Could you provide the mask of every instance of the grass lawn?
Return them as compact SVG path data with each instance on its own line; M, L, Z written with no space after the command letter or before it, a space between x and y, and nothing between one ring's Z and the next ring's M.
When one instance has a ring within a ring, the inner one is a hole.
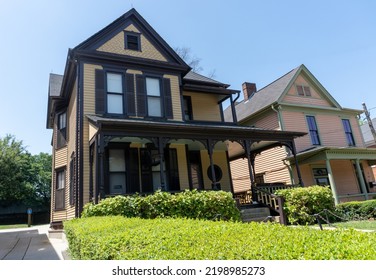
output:
M336 227L341 228L350 228L366 230L375 230L376 232L376 222L374 219L373 221L369 220L363 220L361 221L353 221L337 223L332 224Z
M15 224L13 225L0 225L0 230L5 229L20 228L25 228L29 226L26 224Z

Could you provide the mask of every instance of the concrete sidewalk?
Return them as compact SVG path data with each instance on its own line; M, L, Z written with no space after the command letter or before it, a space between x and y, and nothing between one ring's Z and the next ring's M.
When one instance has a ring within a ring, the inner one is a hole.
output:
M0 230L0 260L63 260L68 246L66 241L64 238L60 239L56 238L49 238L48 235L49 225L43 225L39 226L35 226L27 228Z

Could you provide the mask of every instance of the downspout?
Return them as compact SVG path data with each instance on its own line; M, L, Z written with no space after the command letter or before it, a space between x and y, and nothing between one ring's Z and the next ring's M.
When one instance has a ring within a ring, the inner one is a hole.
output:
M279 126L281 131L284 131L285 129L282 119L280 108L280 106L278 106L277 110L274 106L274 104L272 104L271 107L271 109L277 113Z
M236 105L236 101L239 99L240 95L240 91L237 92L237 96L233 101L232 98L232 94L230 99L231 105L232 114L233 118L233 122L236 123L238 122L236 112L236 108L235 110Z

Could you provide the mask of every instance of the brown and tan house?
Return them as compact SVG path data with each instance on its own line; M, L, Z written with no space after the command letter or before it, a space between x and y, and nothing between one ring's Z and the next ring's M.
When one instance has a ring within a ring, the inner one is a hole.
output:
M89 202L95 203L108 196L138 193L147 194L159 189L171 192L179 192L187 189L216 190L220 189L234 193L229 163L230 159L245 154L251 169L252 155L277 144L287 146L294 155L294 139L304 133L260 129L237 125L233 96L239 97L239 91L230 89L228 85L190 71L191 69L143 18L136 10L132 9L116 20L68 52L64 75L51 74L50 79L48 103L47 128L52 129L53 171L51 214L51 226L59 226L65 220L80 216L84 205ZM223 113L223 103L230 102L232 120L226 122Z
M295 141L298 161L300 169L296 169L295 160L284 147L276 147L260 153L255 157L255 179L256 185L262 183L274 183L291 184L302 183L306 186L313 185L330 185L335 199L336 203L357 200L372 199L376 194L376 188L372 186L375 178L370 166L375 163L376 155L376 149L366 148L357 117L364 111L343 108L330 94L304 65L301 65L259 90L256 89L256 84L247 82L243 84L244 100L236 105L237 121L242 125L280 131L290 130L308 133L304 137L300 137ZM242 191L248 189L250 180L246 173L247 160L240 158L238 160L231 162L231 167L235 192ZM228 121L232 120L231 109L226 109L224 118Z

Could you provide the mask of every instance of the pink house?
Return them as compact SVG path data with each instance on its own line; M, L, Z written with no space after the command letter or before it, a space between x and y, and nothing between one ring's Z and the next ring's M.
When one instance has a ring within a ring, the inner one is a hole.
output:
M336 204L347 201L372 199L376 194L376 189L372 183L375 179L371 166L376 159L376 149L366 148L357 117L364 111L355 109L343 108L330 94L303 64L258 91L254 83L243 83L244 100L236 105L236 110L238 121L241 125L247 125L260 128L285 131L298 131L307 133L306 135L295 140L297 159L300 169L296 169L295 161L288 150L284 147L276 147L260 153L255 157L254 185L268 183L299 184L299 176L305 186L314 185L330 185ZM249 190L251 186L249 176L247 176L247 160L240 158L231 163L232 174L235 192ZM228 109L225 113L226 118L231 119L230 112Z

